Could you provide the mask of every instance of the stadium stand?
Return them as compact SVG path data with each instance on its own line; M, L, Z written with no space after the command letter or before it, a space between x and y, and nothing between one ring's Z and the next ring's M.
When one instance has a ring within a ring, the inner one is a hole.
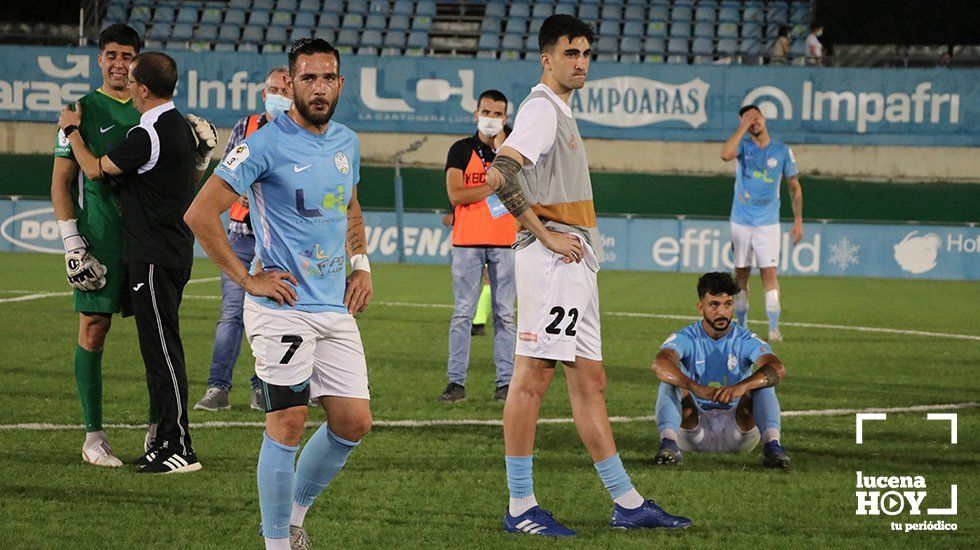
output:
M790 64L805 65L804 42L816 3L808 0L237 0L82 0L87 29L126 21L144 35L150 48L260 52L282 52L299 37L318 36L336 42L343 53L390 56L455 56L494 59L533 59L537 54L536 34L545 18L555 13L571 14L595 24L599 36L594 53L602 61L695 64L764 64L775 43L781 25L789 26L791 39ZM834 44L828 63L840 66L934 67L941 52L949 52L956 67L980 66L980 45L947 45L915 44ZM68 44L82 42L94 32L81 33L68 16L40 21L0 20L0 43Z

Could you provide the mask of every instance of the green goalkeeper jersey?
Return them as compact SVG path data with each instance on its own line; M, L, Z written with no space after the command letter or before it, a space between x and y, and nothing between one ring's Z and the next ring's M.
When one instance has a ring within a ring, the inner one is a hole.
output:
M107 181L97 182L89 180L80 169L79 178L72 188L78 228L89 244L89 251L101 261L122 259L123 233L118 190ZM100 88L85 95L79 101L82 111L82 118L79 130L86 145L96 157L100 157L125 139L129 130L140 123L140 115L133 105L132 100L121 101L106 94ZM74 159L70 143L59 129L54 156Z

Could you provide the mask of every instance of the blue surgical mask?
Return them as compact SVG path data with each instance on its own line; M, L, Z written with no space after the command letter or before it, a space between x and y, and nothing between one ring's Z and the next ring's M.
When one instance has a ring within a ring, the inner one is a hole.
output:
M290 109L292 101L286 97L275 94L267 93L265 101L265 111L274 118Z

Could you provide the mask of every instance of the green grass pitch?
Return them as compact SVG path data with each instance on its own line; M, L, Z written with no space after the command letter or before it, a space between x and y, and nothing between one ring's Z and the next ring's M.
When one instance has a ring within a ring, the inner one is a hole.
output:
M639 419L613 425L619 448L638 491L695 520L685 532L617 532L607 527L611 504L571 423L539 426L535 467L536 494L543 505L580 534L575 540L558 542L508 535L499 528L507 497L500 426L375 427L307 517L306 525L316 548L506 548L549 547L600 548L910 548L977 548L980 498L980 409L958 409L958 444L950 445L947 422L927 421L925 412L889 413L888 421L865 424L865 444L855 445L855 415L786 417L783 441L793 460L791 470L774 472L759 467L758 449L747 455L687 455L683 467L664 469L650 463L658 441L654 424ZM262 428L209 428L191 432L205 470L185 476L138 477L129 468L106 470L82 464L80 428L39 431L0 428L0 538L9 548L261 548L255 470ZM775 352L787 363L788 378L777 390L784 411L926 405L979 401L980 344L977 340L786 326ZM375 303L358 319L367 353L375 420L500 419L502 406L493 401L492 337L474 337L467 402L447 407L434 401L444 386L451 280L446 266L375 265ZM0 426L21 423L80 424L80 414L70 367L78 323L66 294L25 301L8 301L31 294L68 291L60 256L0 253ZM980 336L976 320L977 283L796 277L782 279L784 321L901 329ZM696 275L602 272L599 277L610 414L627 417L651 415L657 387L649 365L661 340L688 321L622 315L628 313L694 315ZM137 425L146 420L145 381L132 320L115 318L104 357L105 422ZM855 471L870 475L923 475L927 481L926 507L948 506L950 484L958 484L958 516L856 516ZM189 284L180 314L192 403L204 393L219 302L219 282ZM245 344L237 369L231 411L216 413L191 412L191 421L261 421L262 415L247 408L251 357ZM110 427L109 438L119 457L131 461L141 453L142 430ZM571 412L560 374L542 406L542 418L568 418ZM959 524L957 532L895 532L889 523L941 519ZM197 261L192 278L214 277L218 272L208 261ZM764 319L761 293L753 294L751 319Z

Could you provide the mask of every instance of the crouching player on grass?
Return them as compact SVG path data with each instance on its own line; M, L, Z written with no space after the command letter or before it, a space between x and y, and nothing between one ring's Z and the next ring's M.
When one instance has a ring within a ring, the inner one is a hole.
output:
M767 343L740 324L732 323L736 295L740 289L730 274L716 272L703 275L698 282L698 310L703 318L671 335L662 345L651 368L660 382L655 414L662 443L654 459L657 464L680 464L683 452L691 451L732 453L751 451L763 439L763 466L775 468L788 468L789 458L780 444L780 409L774 387L785 377L786 369Z

